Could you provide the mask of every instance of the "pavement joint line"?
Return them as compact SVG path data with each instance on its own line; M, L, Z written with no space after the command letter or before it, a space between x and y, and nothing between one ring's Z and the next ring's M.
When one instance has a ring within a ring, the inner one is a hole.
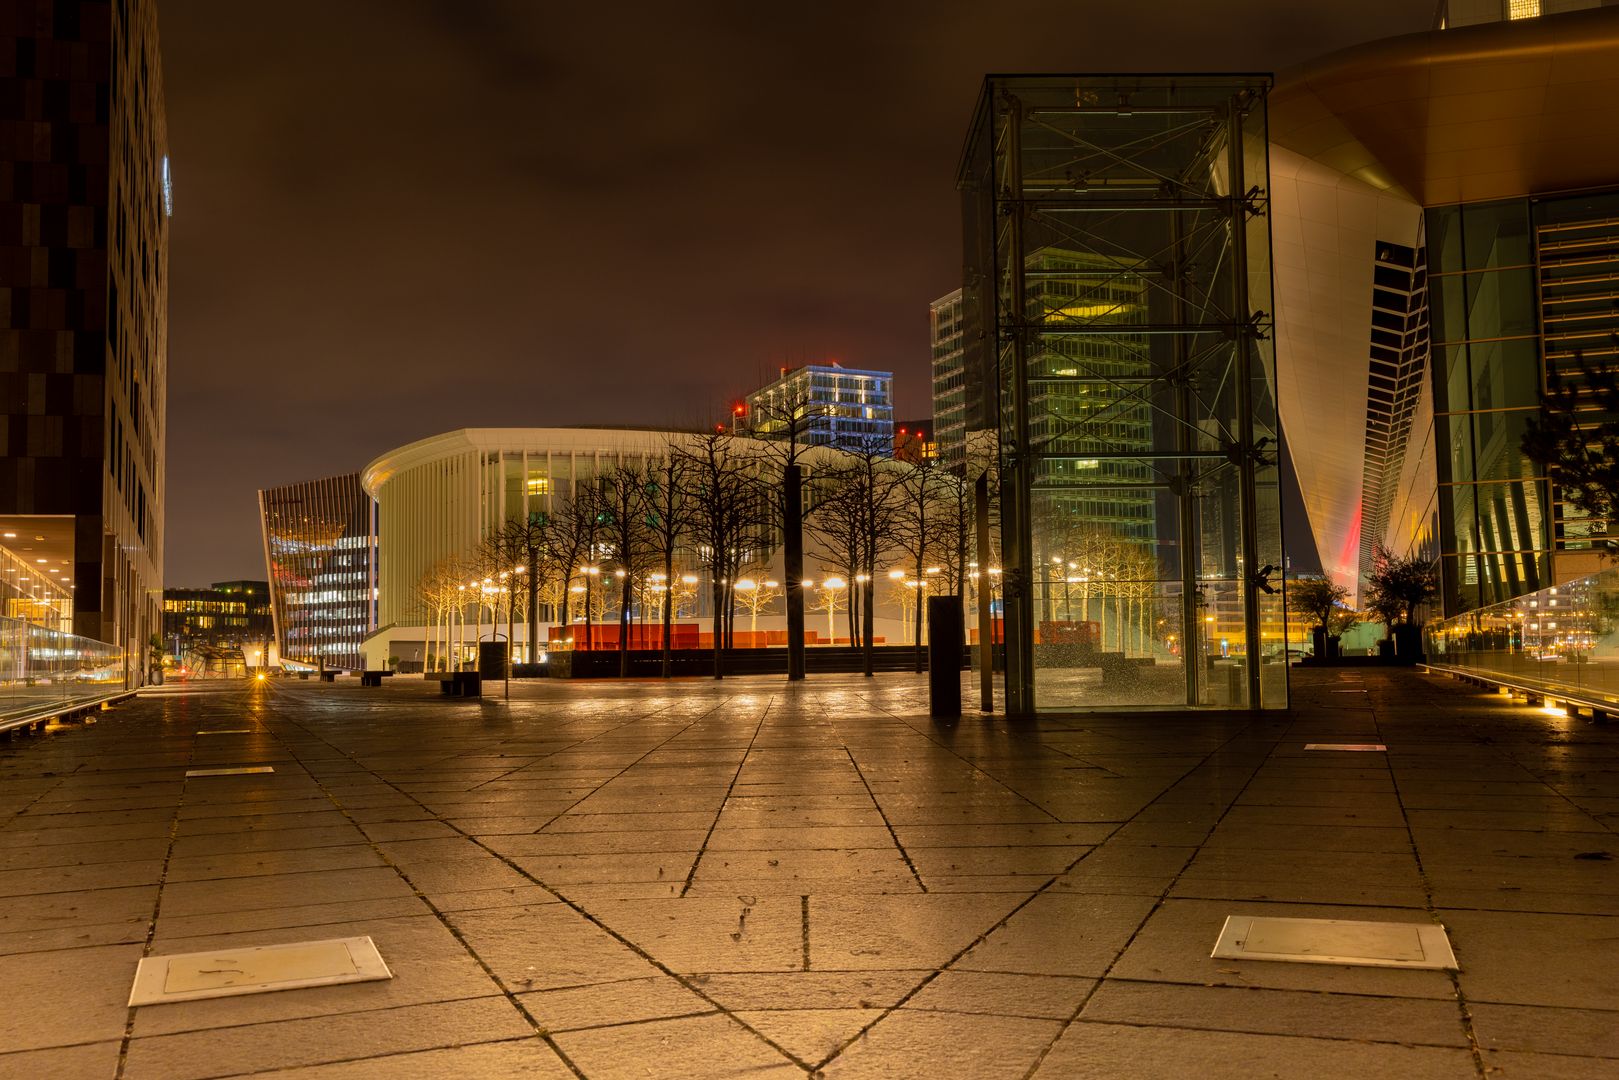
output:
M1157 797L1145 804L1132 816L1113 830L1099 843L1089 848L1063 870L1051 876L1013 909L915 986L903 997L839 1046L827 1057L816 1064L815 1070L817 1074L879 1023L898 1010L940 975L949 970L965 955L995 932L1008 924L1012 918L1078 866L1099 849L1120 830L1160 800L1177 784L1216 757L1223 749L1242 735L1249 725L1244 724L1235 729L1228 738L1196 762L1188 765L1186 769L1174 783L1166 785ZM1032 1077L1057 1041L1105 979L1105 971L1102 977L1095 980L1091 988L1069 1021L1065 1022L1054 1037L1044 1048L1024 1076ZM1162 904L1163 898L1173 886L1173 881L1164 890L1157 903L1146 913L1130 938L1114 957L1113 964L1127 950L1141 929ZM1240 791L1232 796L1231 805L1235 805L1236 798L1240 795ZM943 748L961 758L952 748ZM923 733L918 731L931 741L936 741ZM1273 746L1279 744L1279 738ZM1180 878L1177 872L1175 880ZM1110 962L1108 970L1113 966ZM1251 774L1248 783L1252 781Z
M886 812L877 798L851 750L845 744L844 749L856 774L860 778L869 798L882 820L885 827L888 831L894 845L922 893L927 894L929 890L904 846L900 841Z
M718 705L704 711L684 725L677 733L659 742L627 764L593 786L586 784L589 790L530 833L541 833L615 780L621 777L646 758L719 710L730 701L730 697L725 697ZM557 753L583 746L639 721L642 717L637 717L588 738L572 743ZM430 809L409 791L388 781L383 781L404 796L411 799L425 809ZM452 825L434 811L429 811L435 814L435 820L440 820L450 827L462 831L456 826ZM669 709L660 709L646 715L655 716ZM655 811L646 811L650 816L659 813Z
M1385 754L1381 759L1390 776L1410 850L1417 872L1418 884L1424 898L1426 911L1433 924L1443 928L1443 923L1434 901L1434 889L1423 862L1421 853L1400 788L1399 777L1394 768L1394 756ZM1461 1027L1479 1080L1483 1080L1490 1071L1484 1062L1482 1049L1474 1025L1471 1010L1462 986L1459 968L1445 971L1452 986ZM1383 732L1377 695L1368 694L1374 728L1380 741L1387 743L1389 738Z
M802 959L802 970L807 971L811 970L811 953L809 907L809 895L801 895Z
M584 1073L550 1036L532 1013L495 973L485 960L470 944L460 930L446 917L444 912L423 893L376 842L367 839L374 852L411 888L414 895L438 920L440 924L462 947L489 979L495 993L464 1000L474 1000L486 997L504 997L531 1027L534 1032L580 1080L586 1080ZM333 805L365 836L360 826L335 798L328 796ZM317 740L341 753L338 747L316 736Z
M893 712L880 704L866 699L867 705L875 711L884 714L907 727L930 742L949 753L1007 793L1020 799L1053 822L1063 822L1058 817L1021 792L1007 785L1002 779L939 738L935 732L926 729L904 716ZM1087 766L1100 769L1116 777L1122 775L1087 761ZM1042 747L1063 751L1046 743L1041 743ZM938 727L937 721L929 721L928 728ZM980 715L979 719L995 722L988 716ZM1077 762L1085 759L1074 757Z
M162 908L163 893L178 834L188 786L182 777L180 792L171 817L165 853L159 875L151 913L142 945L141 959L152 956L156 931ZM126 1069L129 1052L133 1041L137 1006L126 1004L126 1020L120 1043L114 1080L122 1080ZM195 742L187 750L184 765L190 765L195 759ZM205 710L199 705L198 712Z
M739 777L746 766L759 734L763 729L776 696L772 694L768 699L741 758L733 773L724 795L714 813L713 818L694 858L678 897L683 898L688 894L694 882L696 873L702 861L715 830L731 799Z
M427 1047L377 1056L373 1055L336 1059L325 1061L313 1067L323 1069L327 1067L371 1061L387 1062L393 1058L403 1059L414 1055L432 1053L447 1050L461 1050L479 1047L511 1044L516 1045L527 1043L534 1036L519 1036L515 1037L455 1044L451 1046ZM221 1074L215 1074L213 1080L227 1080L231 1077L273 1075L287 1072L287 1066L273 1066L267 1068Z
M707 994L700 985L676 972L637 944L590 912L580 904L548 885L506 856L488 847L483 841L448 822L443 822L466 839L517 873L550 892L563 904L688 990L713 1006L715 1010L796 1065L809 1071L811 1067L795 1055L734 1015L730 1009ZM417 889L418 897L438 916L445 926L534 1028L536 1032L581 1080L586 1080L585 1074L538 1023L517 995L504 984L454 925ZM637 758L637 762L674 740L701 722L731 700L733 696L726 696L716 708L706 710ZM355 760L338 747L306 731L309 735L335 751ZM604 783L602 787L633 766L633 762ZM396 871L415 890L407 875L396 867ZM393 783L378 775L379 780L399 790ZM401 790L400 793L418 804L422 804Z
M1151 906L1090 987L1072 1012L1042 1049L1023 1075L1023 1080L1033 1080L1054 1047L1074 1024L1080 1022L1081 1014L1107 980L1113 969L1134 944L1144 928L1163 907L1170 894L1203 849L1199 845L1164 886ZM1265 737L1249 740L1256 721L1248 721L1237 726L1225 739L1139 810L1132 820L1160 801L1177 786L1213 760L1220 759L1224 751L1235 742L1265 741ZM1291 724L1286 730L1272 731L1267 752L1252 768L1243 784L1229 796L1225 807L1205 834L1211 837L1239 801L1289 734ZM1086 856L1106 845L1105 840Z
M535 756L524 764L489 779L464 790L469 793L519 773L559 754L583 745L616 731L667 712L674 707L674 701L667 705L648 713L635 716L595 736L568 744L545 754ZM493 745L509 745L513 740L507 738Z

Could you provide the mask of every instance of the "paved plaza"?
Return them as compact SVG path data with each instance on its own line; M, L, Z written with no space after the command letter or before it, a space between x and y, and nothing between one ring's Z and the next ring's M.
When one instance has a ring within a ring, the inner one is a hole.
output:
M180 1080L205 1077L862 1077L1337 1078L1592 1080L1619 1076L1619 732L1418 672L1295 671L1293 713L1283 716L1158 714L933 723L920 676L825 676L791 689L780 678L514 684L512 701L447 699L419 680L195 684L152 691L97 718L0 744L0 1076ZM138 960L150 956L369 935L395 977L383 981L127 1008ZM1444 924L1462 970L1447 972L1209 958L1229 914ZM274 773L184 778L187 769L269 765ZM1305 751L1309 742L1386 743L1388 752Z

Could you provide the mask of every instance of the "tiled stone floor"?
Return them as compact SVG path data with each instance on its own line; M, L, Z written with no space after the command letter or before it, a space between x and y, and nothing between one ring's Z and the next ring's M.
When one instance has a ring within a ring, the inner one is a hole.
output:
M422 682L218 684L164 689L99 717L0 746L0 1076L164 1080L249 1074L294 1077L1101 1077L1613 1078L1619 1062L1619 733L1414 673L1295 672L1293 714L1262 718L1167 713L1015 723L972 716L944 727L927 720L923 684L914 676L824 677L790 690L779 679L520 685L511 704L444 699ZM126 1009L136 961L146 955L359 935L371 935L397 977L390 981ZM1243 913L1445 923L1461 974L1209 959L1224 917ZM1388 743L1388 754L1304 753L1309 741ZM186 768L264 764L275 774L184 779Z

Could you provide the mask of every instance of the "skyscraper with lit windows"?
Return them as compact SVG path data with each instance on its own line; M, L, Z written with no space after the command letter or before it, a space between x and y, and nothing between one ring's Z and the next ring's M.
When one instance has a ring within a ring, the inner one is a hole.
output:
M259 498L275 636L282 665L353 670L363 668L361 645L375 625L376 595L376 549L375 504L362 487L358 473L350 474L259 491Z

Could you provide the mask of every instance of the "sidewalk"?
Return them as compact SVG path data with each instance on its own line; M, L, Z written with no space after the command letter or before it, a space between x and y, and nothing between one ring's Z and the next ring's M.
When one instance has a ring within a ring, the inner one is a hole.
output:
M792 690L779 678L513 685L514 701L441 699L432 683L221 683L163 688L99 717L0 746L0 1076L182 1080L195 1077L747 1077L1462 1078L1581 1080L1619 1076L1619 733L1415 672L1294 670L1292 715L1260 718L1172 713L1014 723L1000 717L934 725L919 676L823 676ZM149 955L370 935L395 976L389 981L126 1008L137 960ZM1209 958L1228 914L1443 923L1461 973ZM275 773L184 779L186 769L267 764ZM1386 753L1305 752L1307 742L1387 743Z

